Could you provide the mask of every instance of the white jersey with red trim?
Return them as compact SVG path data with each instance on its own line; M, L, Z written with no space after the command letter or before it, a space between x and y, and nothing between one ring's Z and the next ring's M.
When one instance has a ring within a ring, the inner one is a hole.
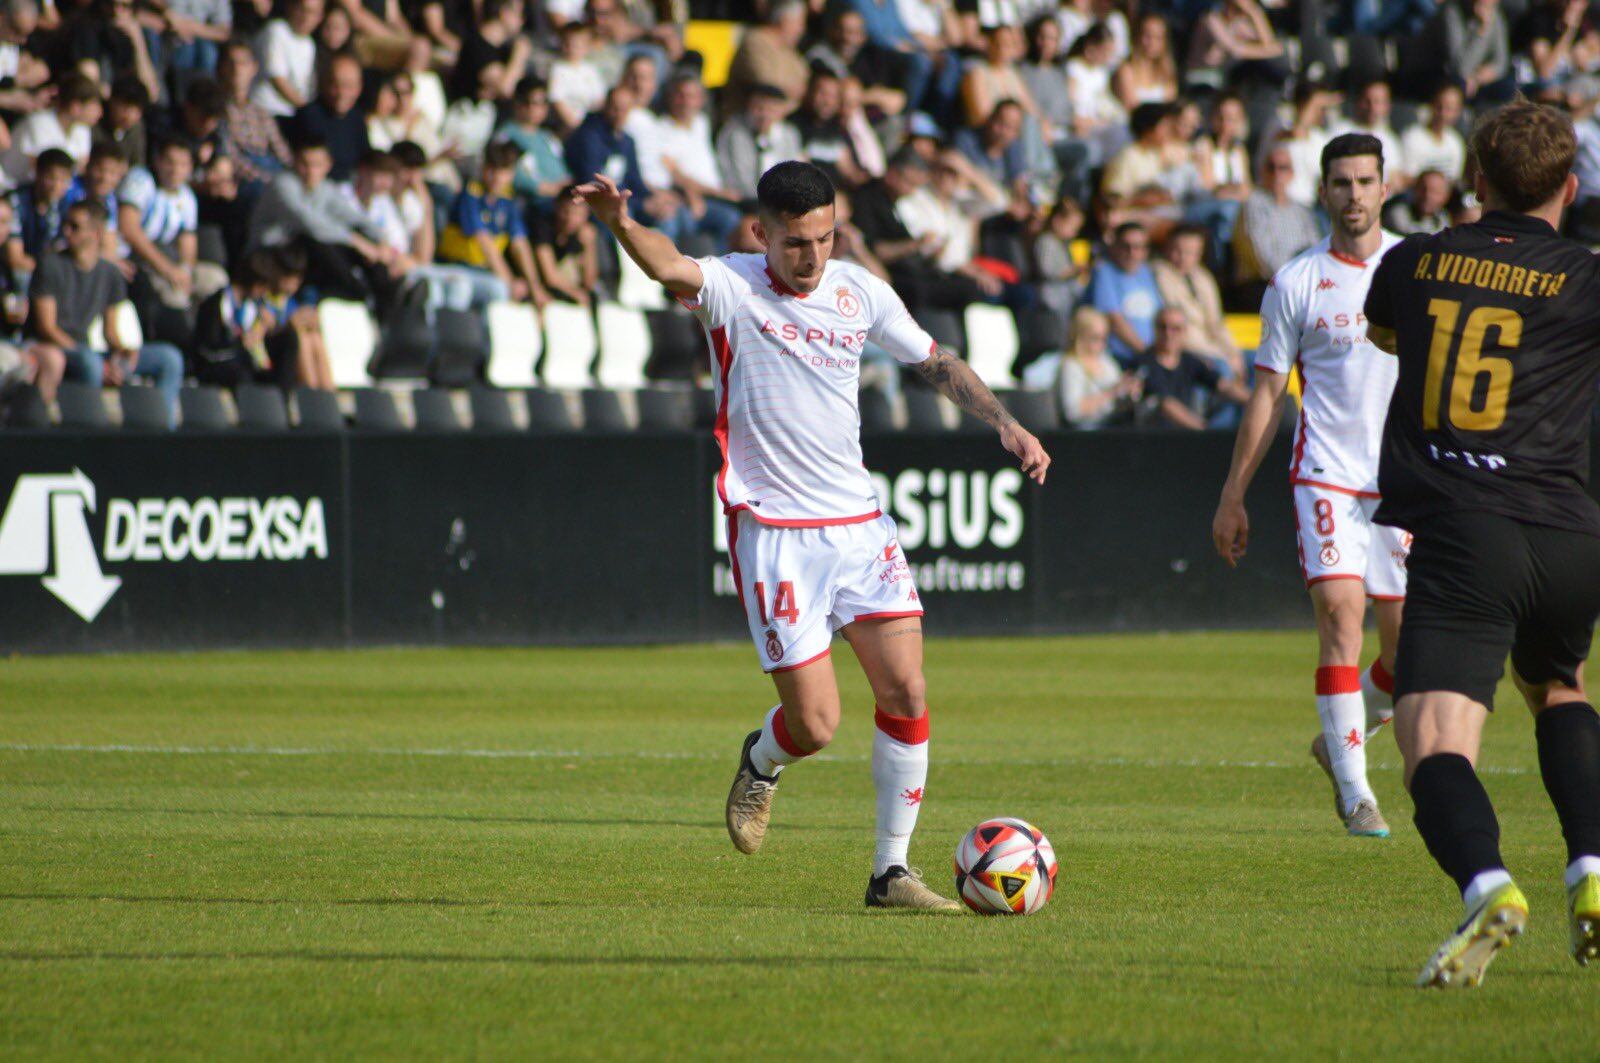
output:
M1298 366L1302 375L1301 414L1296 431L1290 482L1324 487L1368 497L1377 497L1377 476L1382 433L1397 374L1397 360L1368 341L1364 305L1373 272L1382 256L1402 238L1385 231L1378 251L1364 262L1334 252L1327 237L1280 268L1269 284L1262 303L1262 337L1256 356L1256 367L1284 374Z
M696 299L682 301L704 325L710 344L718 413L714 430L725 459L716 483L726 513L746 510L762 524L811 527L867 521L879 515L879 502L862 460L858 401L861 349L869 339L906 364L927 360L934 345L889 285L855 264L829 260L816 291L800 296L771 273L762 254L732 254L696 260L705 279Z

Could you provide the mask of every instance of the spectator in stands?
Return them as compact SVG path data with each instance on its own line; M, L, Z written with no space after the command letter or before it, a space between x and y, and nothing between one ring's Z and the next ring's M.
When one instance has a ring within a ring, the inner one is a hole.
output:
M227 0L167 0L164 12L158 12L164 21L160 55L151 57L158 67L166 64L183 76L212 75L218 66L220 46L229 40L233 24L232 3Z
M597 234L587 202L571 192L574 184L557 195L551 215L536 218L532 235L535 257L543 283L555 298L587 308L591 303L599 281Z
M82 199L94 199L106 207L109 217L116 218L120 215L119 189L130 168L115 143L103 142L92 147L88 163L83 173L74 178L60 204L61 210ZM133 263L126 258L126 249L121 240L119 232L108 227L103 251L104 257L122 270L126 279L133 279Z
M842 78L853 76L863 85L863 100L868 109L885 116L897 115L906 109L905 93L900 86L897 54L868 43L866 26L859 12L841 4L831 5L825 28L825 37L807 52L805 58L814 67L820 65Z
M118 269L101 257L107 218L103 204L87 199L68 208L61 226L66 250L45 255L31 281L29 328L34 339L65 352L68 376L98 387L104 382L118 387L135 376L149 378L162 392L174 412L184 373L184 360L178 349L166 343L147 343L136 350L123 342L116 315L107 311L127 299L127 285ZM107 351L89 348L89 328L96 319L102 319Z
M49 64L35 49L30 40L39 28L39 10L35 0L14 0L0 9L0 68L8 72L9 85L0 90L0 109L25 113L38 109L46 99L52 74Z
M399 65L409 48L413 33L399 0L336 0L351 21L354 38L354 50L371 66L382 69Z
M197 236L199 259L196 269L196 295L209 295L227 283L227 272L231 264L242 261L249 237L251 204L241 199L239 185L231 158L223 156L213 161L196 190L199 221Z
M773 85L783 92L787 111L800 106L810 75L810 67L798 49L806 29L806 5L803 0L774 0L768 6L762 24L751 28L745 33L733 58L722 93L723 115L742 113L748 90L756 84Z
M754 199L759 177L777 163L803 157L800 136L793 126L783 119L785 96L775 85L759 84L748 89L744 112L727 120L716 139L718 169L726 187L742 199Z
M1289 194L1294 165L1288 149L1280 144L1272 147L1262 161L1259 185L1244 202L1234 234L1233 245L1236 283L1232 297L1240 309L1255 311L1267 283L1280 267L1320 238L1317 220L1309 208L1293 200Z
M289 137L292 141L315 139L327 143L333 163L330 178L335 181L350 180L358 162L370 147L365 116L358 106L363 88L363 74L360 62L353 54L334 55L321 75L319 96L296 111L290 124Z
M937 107L939 102L953 100L960 75L959 67L951 65L941 66L909 31L900 16L895 0L846 0L853 10L861 14L868 41L874 46L896 56L906 109L913 110L927 103ZM936 72L941 75L942 84L935 88L933 82Z
M12 199L15 209L15 227L7 243L8 267L26 280L36 270L39 260L56 245L66 205L65 197L73 182L73 160L64 150L50 147L38 156L33 181L15 193Z
M958 150L944 149L930 168L930 181L901 198L896 204L896 213L912 238L929 241L935 249L928 255L940 270L971 279L985 298L995 301L1005 288L1002 279L990 265L978 262L978 227L981 214L995 210L993 202L997 197L1001 206L1005 203L1004 194L990 183L987 197L976 190L976 182L986 180ZM1005 279L1014 284L1021 278L1013 275Z
M119 191L118 229L138 270L130 287L131 297L149 336L183 343L187 341L188 322L183 312L190 306L194 291L194 271L197 261L198 203L188 182L194 171L193 156L185 142L171 141L156 146L153 171L140 168L132 170Z
M681 219L680 228L704 233L718 252L726 248L732 231L741 216L737 204L740 196L725 184L710 133L710 124L705 112L705 89L697 75L685 73L674 76L666 90L666 113L658 117L653 127L651 159L640 156L640 171L648 187L671 188L683 199L688 216Z
M574 132L590 113L598 109L605 97L608 83L599 68L589 60L591 34L588 25L573 21L560 29L560 55L549 67L548 89L558 131L568 135Z
M1073 313L1070 322L1067 349L1059 364L1056 388L1064 423L1074 429L1091 430L1131 420L1133 410L1143 391L1143 380L1138 374L1124 370L1108 353L1109 324L1105 315L1092 307L1082 306Z
M1383 208L1381 215L1383 227L1401 236L1416 233L1437 233L1450 225L1449 207L1452 190L1450 182L1436 170L1426 170L1421 172L1407 192L1390 200Z
M1277 89L1292 72L1283 58L1284 46L1276 35L1266 14L1255 0L1225 0L1201 16L1191 32L1185 73L1188 84L1216 88L1228 83L1238 86L1254 83Z
M357 165L354 181L344 188L345 193L362 213L377 242L392 250L391 272L410 280L409 275L417 263L410 256L412 240L394 195L403 170L399 161L387 152L369 148Z
M1409 185L1412 171L1407 170L1401 139L1390 123L1392 108L1391 87L1385 79L1375 79L1358 89L1354 103L1354 119L1343 124L1339 131L1365 133L1378 139L1382 145L1384 181L1392 191L1402 190Z
M1178 78L1177 65L1172 52L1169 27L1165 18L1157 12L1145 12L1138 18L1129 56L1113 74L1112 88L1122 106L1130 113L1143 104L1175 102L1178 94Z
M137 78L122 77L115 81L103 107L102 118L92 131L91 144L110 143L119 147L130 165L145 165L147 161L147 135L145 119L151 103L150 93Z
M98 84L110 83L120 72L134 76L141 81L152 99L160 98L161 85L150 56L145 30L135 9L134 0L89 0L86 11L63 23L61 30L63 54L57 57Z
M497 86L497 97L509 97L533 56L529 39L523 35L524 13L521 0L484 0L479 11L477 26L464 33L450 88L453 96L472 96L476 90L478 72L491 64L499 71L500 82Z
M451 189L459 188L460 174L454 163L459 157L459 148L454 144L447 146L442 142L439 125L417 105L414 75L406 70L391 73L380 85L367 118L368 146L380 150L388 150L398 143L409 141L422 149L427 159L434 160L428 168L430 179L440 186Z
M273 344L275 335L282 330L292 330L297 357L295 367L299 385L308 389L331 391L335 386L325 338L321 330L319 311L314 303L302 302L300 296L307 278L308 260L303 246L287 245L272 250L276 284L266 302L275 322L267 335L268 345ZM288 348L288 340L283 340L284 350Z
M297 382L298 346L293 328L280 328L268 303L277 285L277 262L272 252L261 248L245 258L234 271L231 282L202 301L197 309L193 343L193 373L199 383L232 388L248 382L273 383L288 389Z
M1516 87L1511 70L1508 27L1498 0L1442 0L1436 12L1412 44L1418 76L1434 80L1442 76L1463 86L1466 99L1475 104L1492 104L1506 100Z
M1109 244L1107 257L1093 266L1087 297L1090 304L1107 316L1110 331L1109 342L1112 355L1124 366L1131 366L1147 351L1154 338L1155 320L1162 306L1160 292L1149 262L1150 238L1147 230L1141 223L1129 221L1118 226Z
M1114 57L1114 40L1104 24L1095 23L1069 47L1065 66L1069 97L1072 106L1074 134L1089 145L1091 166L1099 166L1120 148L1127 138L1125 127L1126 113L1110 87Z
M483 150L491 140L499 117L499 109L502 98L503 69L497 63L480 68L477 75L477 87L474 95L457 98L448 109L439 135L449 156L457 160L466 177L472 176Z
M1104 194L1117 197L1126 210L1144 212L1151 219L1164 215L1170 219L1176 211L1160 209L1173 207L1176 200L1166 181L1173 168L1172 149L1175 143L1175 111L1170 105L1162 103L1143 103L1134 108L1130 128L1134 139L1111 159L1102 176L1101 189Z
M1225 246L1230 241L1240 206L1252 190L1251 168L1246 146L1249 131L1247 114L1241 98L1235 94L1223 93L1214 100L1207 133L1199 137L1194 145L1194 154L1202 185L1209 191L1210 206L1190 213L1191 218L1209 226L1220 245Z
M99 86L79 72L70 72L61 78L52 106L33 113L19 123L12 132L10 146L0 157L0 170L7 188L19 187L27 182L32 174L34 160L45 150L55 148L66 152L75 168L86 161L92 146L92 128L101 119L102 107Z
M978 129L961 129L955 134L954 143L970 162L991 181L1022 201L1029 198L1027 157L1022 139L1025 111L1017 100L1001 99Z
M1532 71L1531 84L1536 87L1564 84L1577 74L1590 72L1598 52L1595 26L1589 24L1587 0L1544 0L1531 4L1512 27L1511 50L1519 56L1525 54Z
M274 19L266 24L256 44L261 66L260 76L253 91L253 100L270 115L287 118L310 101L316 85L317 43L314 36L323 19L324 0L288 0L285 17Z
M326 179L333 164L326 143L309 139L295 146L293 169L272 179L253 211L249 247L278 247L293 243L301 245L308 253L307 280L326 296L362 302L378 300L391 292L386 266L393 254L380 244L364 218L337 187Z
M1064 53L1061 28L1058 22L1048 14L1041 14L1029 23L1027 30L1027 54L1017 68L1021 80L1034 102L1041 123L1060 136L1070 135L1073 128L1073 110L1064 67Z
M1317 204L1322 149L1331 138L1325 127L1327 111L1337 98L1333 91L1314 82L1305 81L1296 86L1294 97L1294 118L1291 126L1277 135L1274 144L1287 150L1291 166L1291 173L1287 193L1294 202L1308 208L1315 208Z
M884 176L861 187L854 195L854 218L872 253L889 271L895 286L913 312L922 308L955 310L983 299L985 294L973 278L939 269L934 260L940 250L939 238L934 233L914 238L896 210L900 202L926 185L930 178L929 164L909 146L902 146L890 159Z
M858 78L850 77L840 81L841 97L839 121L850 143L856 162L865 173L872 177L882 176L886 165L886 151L866 112L864 90ZM926 115L913 114L908 123L908 130L915 130L918 119L928 120Z
M1174 229L1165 242L1162 258L1154 263L1153 269L1164 306L1180 310L1187 322L1186 349L1225 370L1233 379L1245 379L1247 371L1242 354L1227 327L1219 284L1204 264L1207 231L1198 225L1186 224Z
M803 156L824 170L836 186L855 187L865 182L871 176L857 163L851 140L841 118L843 99L843 81L828 69L814 70L802 107L794 116L794 125L800 136Z
M224 97L221 154L232 161L238 183L254 192L264 182L282 171L291 159L289 148L273 115L253 99L251 93L259 68L255 53L245 42L234 40L224 45L218 63L218 76Z
M65 372L65 355L60 349L48 344L30 341L22 333L28 318L27 280L10 267L9 262L0 263L0 346L12 361L20 365L22 381L33 384L46 403L54 401L58 386ZM12 204L8 198L0 197L0 240L8 246L14 235L14 218Z
M195 77L189 80L181 105L174 111L161 112L160 120L151 124L151 137L156 142L182 142L190 149L197 174L202 172L221 151L222 137L221 124L226 111L226 99L219 85L209 77Z
M1407 172L1418 174L1426 170L1437 170L1453 183L1461 181L1464 174L1466 151L1465 141L1457 128L1464 110L1464 98L1460 87L1451 82L1439 86L1432 95L1425 122L1415 124L1401 136L1402 158Z
M316 55L315 70L320 74L335 55L344 54L354 54L354 25L347 10L337 4L326 8L322 20L315 32Z
M551 111L547 86L537 78L529 77L519 82L513 95L510 118L497 129L495 138L515 145L521 154L517 166L514 186L517 193L541 201L550 201L572 182L562 143L546 126Z
M1226 377L1215 366L1186 350L1188 326L1184 313L1176 308L1166 308L1157 317L1154 343L1139 362L1139 372L1143 379L1144 402L1150 407L1153 423L1181 429L1200 430L1212 425L1226 427L1211 410L1215 406L1221 407L1218 413L1236 415L1236 408L1249 398L1249 389L1237 379Z
M1015 26L999 25L986 31L984 58L969 65L961 83L962 110L967 126L979 127L991 119L995 108L1003 101L1014 101L1026 115L1040 122L1038 109L1018 68L1018 62L1024 55L1023 39Z
M1053 312L1064 318L1069 316L1086 290L1090 272L1089 256L1085 253L1081 259L1073 254L1073 245L1079 241L1085 218L1081 205L1070 196L1063 196L1052 208L1033 244L1033 261L1040 301Z
M508 299L530 302L538 310L548 303L551 297L540 279L521 209L513 197L513 182L518 153L514 145L494 141L484 151L479 183L468 188L457 199L447 227L439 242L438 258L454 267L444 273L471 286L470 304L474 307Z

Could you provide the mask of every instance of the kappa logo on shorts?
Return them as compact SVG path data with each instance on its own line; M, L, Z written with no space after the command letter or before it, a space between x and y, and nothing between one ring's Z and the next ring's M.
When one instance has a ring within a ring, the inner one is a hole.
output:
M1331 538L1323 542L1319 554L1319 560L1324 567L1333 567L1339 563L1341 555Z
M773 662L781 661L784 652L782 644L775 630L770 628L765 632L766 644L765 649L768 656Z
M841 287L836 290L836 301L838 312L847 319L852 319L856 317L860 310L859 300L849 287Z

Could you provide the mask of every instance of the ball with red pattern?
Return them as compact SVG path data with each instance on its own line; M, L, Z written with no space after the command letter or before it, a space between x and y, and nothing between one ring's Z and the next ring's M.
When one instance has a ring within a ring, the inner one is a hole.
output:
M968 907L981 914L1027 915L1041 910L1052 896L1058 867L1053 847L1044 834L1026 822L1016 818L1002 817L983 821L966 834L956 849L954 865L957 894Z

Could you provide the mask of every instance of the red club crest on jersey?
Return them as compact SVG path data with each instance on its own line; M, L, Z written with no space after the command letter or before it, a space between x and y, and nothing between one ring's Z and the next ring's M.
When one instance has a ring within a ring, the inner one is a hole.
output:
M849 287L840 287L836 292L837 309L842 316L848 319L856 318L860 310L859 300Z
M766 641L765 650L770 659L774 662L780 661L783 656L783 648L775 629L768 629L766 633Z

